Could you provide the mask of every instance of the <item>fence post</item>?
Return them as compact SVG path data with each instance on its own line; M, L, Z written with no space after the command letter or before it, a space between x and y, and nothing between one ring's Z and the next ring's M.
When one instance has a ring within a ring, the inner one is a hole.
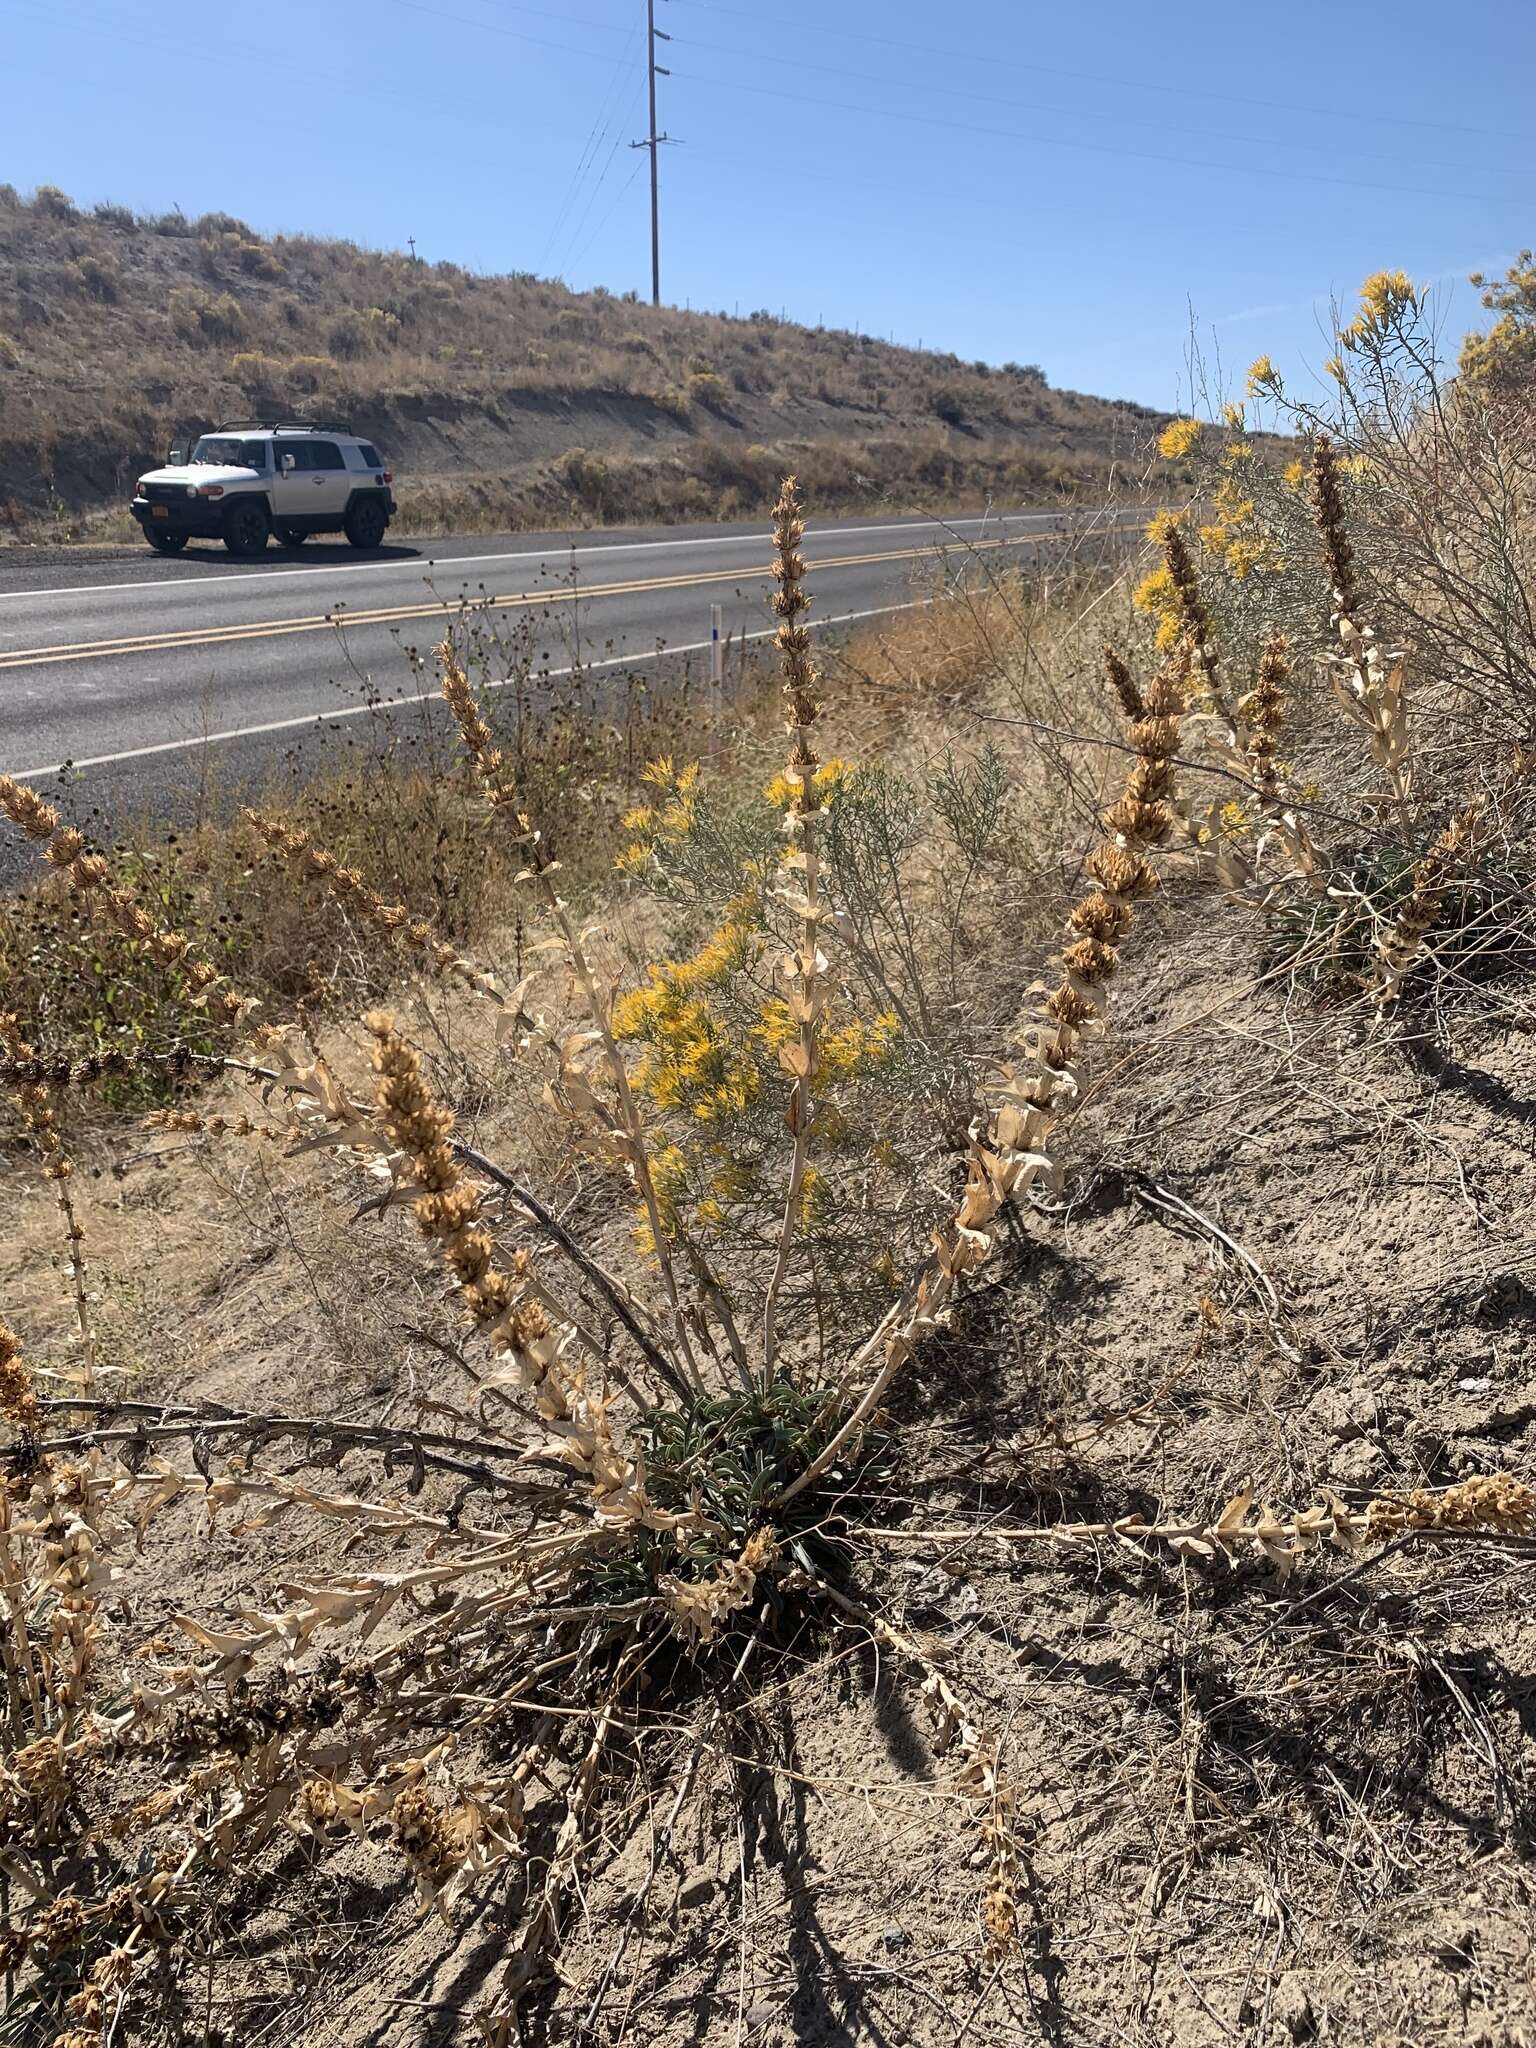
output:
M718 604L712 604L710 608L711 632L711 665L710 672L712 685L718 690L723 683L724 671L724 646L722 638L723 608Z

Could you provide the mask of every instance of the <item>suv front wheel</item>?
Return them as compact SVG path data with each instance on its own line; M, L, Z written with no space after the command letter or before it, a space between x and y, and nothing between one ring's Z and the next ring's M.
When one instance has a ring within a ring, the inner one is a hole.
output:
M226 514L223 523L224 543L229 552L238 556L254 556L264 551L268 541L269 521L265 504L253 498L236 499Z
M358 499L349 508L345 516L344 529L347 540L354 548L368 550L379 548L387 526L386 512L375 497Z

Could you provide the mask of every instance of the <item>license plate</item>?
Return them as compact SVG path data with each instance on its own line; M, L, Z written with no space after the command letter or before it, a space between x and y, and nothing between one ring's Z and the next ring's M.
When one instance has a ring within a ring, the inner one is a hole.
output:
M152 518L161 519L165 519L169 517L168 507L161 505L154 505L150 507Z

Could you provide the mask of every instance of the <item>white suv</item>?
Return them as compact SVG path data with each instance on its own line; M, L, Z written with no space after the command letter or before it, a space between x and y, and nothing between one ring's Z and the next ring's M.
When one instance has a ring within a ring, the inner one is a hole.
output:
M356 549L377 548L396 509L391 489L392 476L371 444L340 423L267 421L232 424L199 438L189 453L173 447L167 466L141 476L130 509L152 547L161 554L177 553L191 537L221 539L232 554L247 556L262 553L272 532L285 547L298 548L311 534L340 531Z

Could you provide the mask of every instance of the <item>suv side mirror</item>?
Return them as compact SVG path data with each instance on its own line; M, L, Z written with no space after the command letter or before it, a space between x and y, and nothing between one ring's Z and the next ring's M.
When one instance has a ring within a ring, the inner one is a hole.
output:
M284 452L280 459L281 470L286 474L294 471L296 467L296 455L291 452Z
M186 445L178 442L172 445L167 456L167 466L181 466L186 463L189 451Z

